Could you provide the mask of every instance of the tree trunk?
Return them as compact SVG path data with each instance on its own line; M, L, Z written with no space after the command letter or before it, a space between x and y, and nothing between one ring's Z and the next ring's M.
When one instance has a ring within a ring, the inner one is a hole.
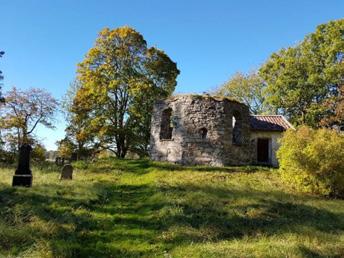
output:
M117 148L116 155L117 157L123 159L121 158L125 158L128 149L125 143L125 135L122 134L117 137L117 143L116 141Z

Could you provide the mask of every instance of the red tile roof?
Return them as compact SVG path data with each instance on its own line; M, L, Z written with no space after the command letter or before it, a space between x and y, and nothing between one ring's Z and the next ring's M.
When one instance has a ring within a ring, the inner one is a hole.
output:
M253 115L251 116L250 117L250 124L251 130L260 131L284 131L290 128L295 128L281 115Z

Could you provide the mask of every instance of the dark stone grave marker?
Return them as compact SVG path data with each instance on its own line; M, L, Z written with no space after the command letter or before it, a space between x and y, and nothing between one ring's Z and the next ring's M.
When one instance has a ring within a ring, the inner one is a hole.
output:
M12 186L20 186L31 187L32 185L32 173L30 169L30 156L32 149L30 145L28 144L23 144L20 148L19 153L19 157L18 166L13 177Z
M64 179L68 179L70 180L72 179L73 171L73 166L71 164L68 164L64 165L61 171L61 173L60 180Z

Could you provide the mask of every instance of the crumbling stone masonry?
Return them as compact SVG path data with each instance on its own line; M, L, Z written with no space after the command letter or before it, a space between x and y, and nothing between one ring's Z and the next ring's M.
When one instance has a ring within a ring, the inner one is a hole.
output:
M215 166L252 164L254 157L254 153L252 143L250 137L250 117L248 107L241 103L225 98L219 98L207 95L180 95L171 97L165 100L158 101L155 105L152 118L150 148L150 155L152 160L165 161L188 165L203 164Z

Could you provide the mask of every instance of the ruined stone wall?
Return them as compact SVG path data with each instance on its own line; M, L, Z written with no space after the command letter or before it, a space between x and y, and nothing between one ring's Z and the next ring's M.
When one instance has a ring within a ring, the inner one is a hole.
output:
M204 164L216 166L231 165L243 165L252 163L252 144L250 140L249 113L247 106L237 102L222 98L217 98L209 96L191 95L181 95L172 97L166 100L157 102L154 107L151 128L150 153L151 159L159 161L166 161L188 165L199 164ZM161 130L167 126L162 126L163 118L163 111L172 108L171 120L172 132L172 139L161 139ZM240 127L239 134L240 144L233 144L233 113L237 117L236 122Z

